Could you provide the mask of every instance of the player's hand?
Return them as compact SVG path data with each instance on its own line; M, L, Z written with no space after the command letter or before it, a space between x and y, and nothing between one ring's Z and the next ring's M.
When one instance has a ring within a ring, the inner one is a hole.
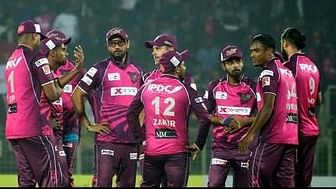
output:
M97 124L87 125L86 127L88 131L95 132L101 134L108 134L110 133L109 124L107 123L101 123Z
M50 119L50 123L52 128L56 129L60 129L61 127L60 121L58 117L52 117L51 115Z
M191 152L192 156L192 160L195 160L196 156L197 158L197 153L200 151L198 147L195 143L191 144L193 145L187 146L187 150Z
M84 65L84 52L81 46L82 45L79 45L75 47L74 54L75 59L76 63L76 67L77 69L81 69Z
M244 153L248 152L249 148L252 143L254 139L254 134L250 133L252 132L248 132L244 135L242 135L244 136L240 139L238 144L239 150L240 151Z
M232 133L236 132L237 131L242 127L243 127L243 121L238 118L234 118L232 117L229 123L226 125L225 130L226 131L231 134Z
M208 118L211 120L212 124L221 124L223 121L223 119L218 116L214 115L212 115Z

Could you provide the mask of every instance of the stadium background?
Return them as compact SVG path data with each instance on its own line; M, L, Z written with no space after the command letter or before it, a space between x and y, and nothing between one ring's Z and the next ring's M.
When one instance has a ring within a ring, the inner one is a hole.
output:
M277 50L280 50L279 38L282 30L290 26L295 26L304 32L308 38L306 51L314 58L321 72L322 78L322 88L325 100L319 113L322 132L318 142L315 174L319 176L336 176L336 151L335 147L336 137L335 131L336 101L336 55L335 51L336 13L336 1L330 0L180 0L60 0L53 1L33 0L14 0L8 1L2 0L0 7L0 69L2 74L9 54L16 45L16 29L19 22L28 19L34 19L41 22L43 29L57 28L72 36L73 40L68 50L71 58L74 45L81 44L85 51L86 68L109 55L105 48L105 34L111 27L123 27L128 31L131 42L130 54L133 61L143 68L144 72L150 71L153 67L153 63L150 50L144 47L144 41L153 39L157 35L161 33L171 33L177 36L180 50L187 49L191 50L191 58L187 62L187 69L194 77L198 86L199 93L203 94L205 88L210 81L223 75L219 65L219 52L225 45L232 44L239 45L243 50L246 74L254 79L260 71L252 66L249 56L249 41L254 34L261 33L272 34L277 40ZM4 136L4 127L6 111L5 96L5 90L3 74L0 75L0 174L15 174L15 163L12 151ZM93 134L83 131L75 169L75 174L91 174L93 169ZM191 164L191 174L207 175L209 162L211 137L209 138L205 149ZM190 118L190 140L194 140L197 130L197 123L194 117Z

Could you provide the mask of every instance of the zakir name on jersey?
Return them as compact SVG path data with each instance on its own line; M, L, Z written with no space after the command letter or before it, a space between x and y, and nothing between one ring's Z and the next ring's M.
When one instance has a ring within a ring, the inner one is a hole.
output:
M161 119L159 119L153 118L153 125L158 126L163 126L176 127L176 123L175 120Z

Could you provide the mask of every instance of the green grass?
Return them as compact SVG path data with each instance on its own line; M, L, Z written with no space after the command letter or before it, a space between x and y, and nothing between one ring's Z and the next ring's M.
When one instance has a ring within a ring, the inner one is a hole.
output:
M0 175L0 187L17 187L17 175ZM92 175L74 175L75 182L75 186L78 187L91 187L91 185ZM189 177L188 186L191 187L202 187L204 182L203 180L203 176L201 175L192 175L190 176ZM140 177L138 174L136 181L136 186L139 187Z

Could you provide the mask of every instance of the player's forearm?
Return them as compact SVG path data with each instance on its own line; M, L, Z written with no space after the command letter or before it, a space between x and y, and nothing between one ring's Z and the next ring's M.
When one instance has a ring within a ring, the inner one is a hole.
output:
M259 132L261 128L265 125L270 118L272 114L273 110L273 107L266 106L265 105L257 115L252 125L251 124L250 132L253 132L254 134Z
M207 136L208 138L209 129L211 125L211 121L209 120L201 120L200 122L201 124L199 128L197 137L194 143L195 143L200 150L202 150L206 142Z
M59 79L59 84L61 88L62 88L73 79L76 75L80 73L81 70L77 68L72 69L70 72L66 73L68 74L63 75L60 77L59 77L58 81Z
M144 107L143 103L139 100L139 96L137 95L131 104L127 114L126 117L128 123L131 131L132 132L135 139L140 140L141 140L142 137L140 121L139 120L139 116L142 111Z
M58 100L61 95L63 91L62 88L59 87L57 83L58 82L56 78L54 81L54 82L42 86L44 92L48 100L52 102Z
M247 117L242 119L242 125L245 126L251 126L256 119L256 117L252 116L254 117Z
M81 92L79 88L76 88L73 93L71 97L73 104L75 112L77 113L80 119L81 125L85 126L90 125L90 123L89 119L88 119L85 111L84 100L84 96L83 92Z

